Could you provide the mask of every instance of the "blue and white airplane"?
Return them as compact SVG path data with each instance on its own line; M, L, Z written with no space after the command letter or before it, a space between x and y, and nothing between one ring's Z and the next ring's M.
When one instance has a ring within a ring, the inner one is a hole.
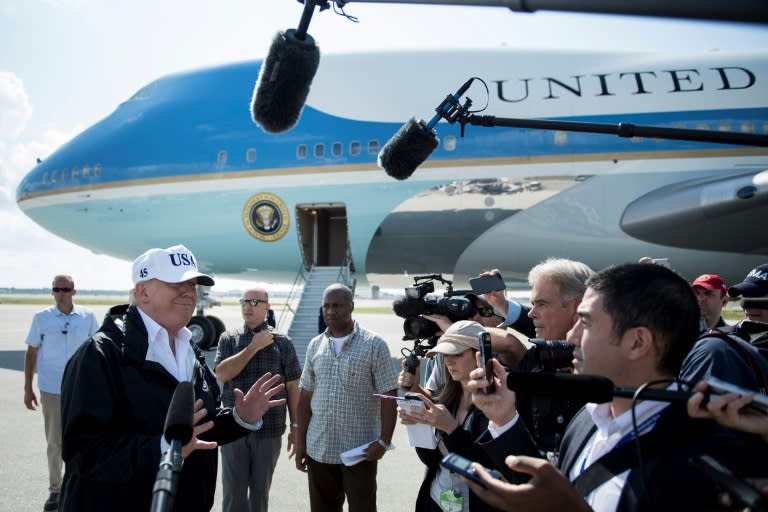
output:
M429 118L439 101L472 76L481 77L491 88L486 113L494 116L646 125L768 134L768 55L765 51L672 55L495 49L323 55L299 123L282 134L267 134L252 122L248 104L262 62L251 61L165 76L145 86L108 116L41 161L18 185L17 202L26 215L48 230L94 252L130 260L149 247L183 243L195 252L202 270L219 275L292 282L301 267L341 264L348 256L358 281L399 287L411 285L407 274L444 273L462 288L470 276L497 267L508 281L525 279L530 267L552 255L582 260L596 269L645 256L668 258L674 268L690 279L702 273L719 273L732 283L766 260L768 252L768 152L765 148L541 130L468 126L462 139L457 125L437 124L440 145L409 179L397 182L377 166L377 154L390 137L412 116ZM485 89L474 85L466 94L477 105L485 104Z

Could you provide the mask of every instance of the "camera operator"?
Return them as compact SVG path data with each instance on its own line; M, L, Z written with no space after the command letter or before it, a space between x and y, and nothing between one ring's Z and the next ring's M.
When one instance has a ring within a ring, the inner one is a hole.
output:
M509 331L497 327L504 319L496 314L493 307L484 299L473 293L468 293L463 297L470 301L472 308L467 319L480 323L491 335L492 350L503 363L508 366L516 366L525 354L526 347ZM436 353L434 357L429 360L426 372L426 381L423 388L419 385L417 377L418 373L418 359L416 363L416 373L408 372L408 361L404 358L401 363L402 369L398 378L398 386L405 390L431 396L440 390L445 381L442 362L442 354ZM421 317L436 324L438 329L437 333L442 334L454 323L447 315L429 314Z
M414 340L413 350L403 349L402 353L406 356L402 363L403 370L399 377L399 386L410 391L418 391L430 395L440 387L444 381L444 374L437 373L434 380L426 390L418 386L419 358L425 356L430 349L434 347L440 335L445 332L452 323L462 320L476 320L483 325L496 325L503 319L495 315L492 306L472 293L461 296L464 292L453 290L452 281L446 280L440 273L420 276L414 276L414 285L405 289L405 295L393 301L393 310L397 316L405 319L403 326L404 335L403 340ZM503 356L509 364L518 362L524 354L524 348L514 336L507 336L506 329L496 329L491 333L493 350ZM440 373L441 363L434 366L434 360L430 359L425 373L428 377L433 375L433 369ZM440 296L435 294L435 280L446 285L446 291Z
M484 297L505 320L504 324L533 339L533 343L516 369L524 371L572 371L573 346L564 341L569 330L578 318L576 312L586 289L585 283L594 273L591 268L580 262L566 259L550 258L530 269L528 280L531 287L531 308L505 297L504 291L488 292ZM525 425L529 428L540 449L546 452L556 453L567 424L584 403L580 401L538 397L520 393L517 398L517 408ZM499 270L495 269L479 275L499 274Z

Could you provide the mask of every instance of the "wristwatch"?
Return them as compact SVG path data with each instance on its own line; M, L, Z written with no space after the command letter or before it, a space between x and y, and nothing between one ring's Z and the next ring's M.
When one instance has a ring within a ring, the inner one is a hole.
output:
M389 445L381 439L379 439L378 438L377 443L381 446L386 450L389 448Z

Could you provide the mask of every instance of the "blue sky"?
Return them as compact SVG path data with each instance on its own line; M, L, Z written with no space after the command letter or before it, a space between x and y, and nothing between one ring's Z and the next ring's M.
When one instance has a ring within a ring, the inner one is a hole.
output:
M15 188L24 174L34 166L36 157L44 158L59 146L106 115L145 84L165 74L193 68L264 57L275 32L297 26L303 7L294 0L133 0L129 2L106 2L102 0L4 0L0 1L0 249L0 286L33 287L47 286L52 275L60 272L73 274L79 288L109 288L126 289L130 287L130 262L93 254L40 228L21 213L15 202ZM355 24L329 10L315 13L309 32L316 40L323 54L362 51L385 48L429 48L433 47L607 49L685 53L721 49L768 48L768 27L628 17L539 12L531 14L513 12L504 8L367 4L350 2L344 10L360 20ZM237 288L243 282L220 278L218 289Z

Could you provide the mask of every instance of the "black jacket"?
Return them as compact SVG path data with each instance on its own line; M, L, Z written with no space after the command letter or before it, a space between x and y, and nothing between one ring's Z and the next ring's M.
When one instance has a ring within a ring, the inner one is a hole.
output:
M460 426L449 435L444 435L442 439L447 450L479 463L487 467L493 467L493 461L475 444L475 440L487 429L488 420L479 409L474 408L469 419L469 432ZM432 449L416 448L418 456L427 467L424 479L418 493L415 509L417 512L431 510L429 504L432 500L430 493L431 484L438 471L443 456L439 449ZM481 501L470 489L468 508L466 505L464 510L481 511L493 511L498 510ZM510 482L521 482L527 480L527 477L514 473L505 466L498 468Z
M148 346L146 327L135 307L128 308L124 317L118 317L126 309L122 306L111 310L99 331L78 349L66 366L62 386L62 453L66 468L59 511L75 511L104 510L133 512L150 510L153 486L161 458L160 441L169 404L178 381L159 364L145 359ZM218 449L194 451L183 463L173 510L182 511L209 511L213 505L217 473ZM236 424L229 409L218 409L220 393L214 376L197 347L192 344L196 357L192 380L196 399L202 399L209 414L205 420L214 419L215 427L200 438L223 444L245 435L247 431Z
M690 459L701 454L708 454L742 477L764 475L765 446L761 440L755 438L753 443L746 443L743 437L711 420L692 419L687 414L684 404L672 404L664 412L651 432L656 434L658 447L654 455L649 441L641 442L646 436L640 437L643 456L642 472L634 456L627 464L631 469L621 494L616 512L650 511L657 512L687 510L718 510L718 487L706 476L691 465ZM595 430L594 422L585 408L573 420L569 426L561 450L560 469L566 476L570 473L585 444Z

